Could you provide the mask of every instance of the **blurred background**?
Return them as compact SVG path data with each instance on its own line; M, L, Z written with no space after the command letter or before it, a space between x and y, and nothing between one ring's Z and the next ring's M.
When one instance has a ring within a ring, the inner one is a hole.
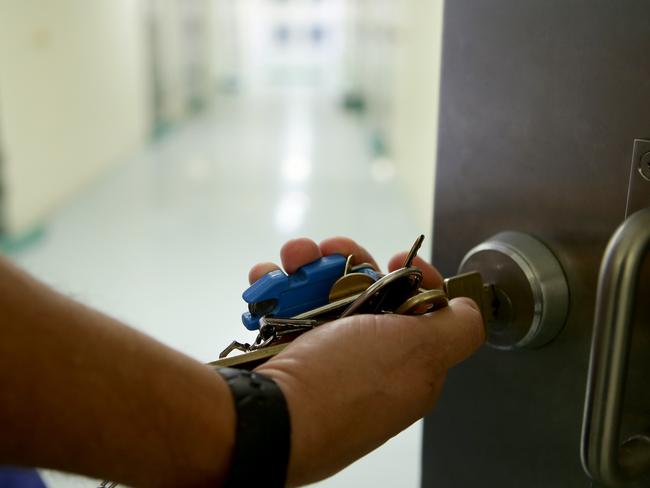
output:
M201 361L211 361L232 339L252 340L240 322L249 267L259 261L277 260L281 244L291 237L308 236L318 241L332 235L348 235L366 246L383 265L393 253L408 249L419 233L428 235L421 254L428 258L431 239L442 0L22 0L0 0L0 251L59 290L108 313ZM417 487L420 481L420 428L419 423L320 486ZM53 472L44 472L50 487L94 486L94 481Z

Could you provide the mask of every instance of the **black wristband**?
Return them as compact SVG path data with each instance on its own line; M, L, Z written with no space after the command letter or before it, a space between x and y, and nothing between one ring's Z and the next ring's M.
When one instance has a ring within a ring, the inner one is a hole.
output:
M216 370L227 382L233 395L236 413L236 421L235 444L231 459L230 469L224 486L228 488L255 486L273 488L285 487L290 450L290 438L291 432L289 415L286 401L282 392L275 382L269 377L249 371L231 368L217 368Z

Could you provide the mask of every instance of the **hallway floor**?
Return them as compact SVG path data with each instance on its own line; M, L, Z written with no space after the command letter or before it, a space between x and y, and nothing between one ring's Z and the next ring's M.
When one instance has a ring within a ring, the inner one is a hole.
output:
M58 289L122 320L175 348L205 362L216 358L220 350L234 339L251 341L251 333L245 330L239 318L245 307L240 295L247 286L248 268L258 261L278 260L281 244L291 237L308 236L318 241L331 235L347 235L361 242L383 265L394 252L408 249L417 235L430 230L417 228L390 167L373 162L369 145L370 133L359 114L342 112L337 99L311 87L301 86L219 97L212 109L197 116L131 158L126 163L53 216L41 241L12 256L17 262ZM420 427L419 423L341 473L319 484L324 487L415 487L419 485ZM94 487L93 481L49 472L45 475L51 487ZM429 244L425 243L421 254L428 259Z

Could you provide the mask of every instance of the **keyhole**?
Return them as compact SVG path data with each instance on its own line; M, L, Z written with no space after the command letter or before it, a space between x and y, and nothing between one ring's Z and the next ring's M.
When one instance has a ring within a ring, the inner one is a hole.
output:
M494 329L507 329L513 320L513 308L509 296L497 285L493 285L493 298L490 304L492 315L488 320Z
M492 311L492 315L496 321L497 320L499 319L500 302L496 296L495 295L491 303Z

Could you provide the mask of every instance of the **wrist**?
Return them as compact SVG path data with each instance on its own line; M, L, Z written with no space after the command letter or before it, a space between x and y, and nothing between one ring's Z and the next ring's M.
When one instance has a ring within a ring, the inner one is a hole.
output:
M228 368L218 368L217 371L229 386L236 413L235 428L236 432L235 443L231 457L231 461L224 484L226 488L245 486L266 486L273 488L286 486L287 474L291 444L291 427L286 399L283 392L271 376L259 372Z
M304 485L316 482L330 476L340 469L337 465L336 458L339 448L337 444L341 439L334 424L338 423L332 417L335 413L327 410L326 405L331 405L331 398L323 398L294 374L292 370L298 367L290 358L276 358L258 367L256 371L272 378L283 392L288 406L292 434L291 447L287 472L287 486L291 487Z
M307 421L306 407L305 396L297 393L299 389L295 385L292 377L286 372L272 365L264 364L253 370L273 379L284 395L287 405L291 427L291 445L287 469L287 486L297 486L310 482L308 475L309 470L308 463L312 445L310 432L313 422Z

